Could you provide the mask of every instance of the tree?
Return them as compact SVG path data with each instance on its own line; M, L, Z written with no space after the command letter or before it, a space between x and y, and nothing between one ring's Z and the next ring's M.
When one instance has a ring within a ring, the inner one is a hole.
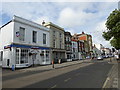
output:
M120 10L115 9L109 16L107 19L106 23L105 24L107 28L107 31L103 32L103 35L101 36L105 37L103 38L109 41L110 40L111 45L117 49L120 49Z

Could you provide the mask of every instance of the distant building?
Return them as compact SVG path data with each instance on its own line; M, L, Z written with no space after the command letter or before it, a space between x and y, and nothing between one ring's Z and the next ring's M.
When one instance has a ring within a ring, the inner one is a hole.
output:
M92 52L92 36L88 34L85 34L83 31L82 34L77 34L78 39L84 41L84 45L85 51L87 56L91 56Z
M72 36L70 32L65 32L65 45L66 53L66 57L67 61L72 61L72 41L71 40Z
M73 39L71 39L72 43L72 60L78 60L78 45L77 40Z
M104 49L105 47L101 44L95 44L95 47L100 51L99 55L105 55L105 50Z
M93 50L94 57L97 57L101 55L101 51L99 47L98 49L94 43Z
M66 52L65 47L64 33L64 31L65 33L64 28L59 27L59 26L52 23L53 22L47 22L49 23L45 23L42 25L48 28L49 28L50 34L50 38L49 36L50 40L50 46L52 50L51 57L52 55L51 60L54 60L55 63L58 63L58 60L61 59L63 61L65 61L65 50Z
M78 34L74 34L72 37L72 41L77 42L77 48L78 50L77 51L76 58L79 59L79 60L84 58L85 56L85 52L84 41L79 39L77 35ZM73 53L74 53L74 52L73 51ZM74 55L73 54L73 56L74 56Z
M102 51L103 49L106 56L111 54L111 49L107 48L103 48Z

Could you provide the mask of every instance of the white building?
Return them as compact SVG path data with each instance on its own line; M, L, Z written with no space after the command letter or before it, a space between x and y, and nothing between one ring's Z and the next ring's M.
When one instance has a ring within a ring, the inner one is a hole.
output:
M49 29L43 26L28 20L22 18L17 16L14 16L12 20L6 24L1 27L0 34L0 55L2 62L2 67L6 67L10 68L14 65L17 68L23 67L27 67L31 65L38 64L51 64L50 55L50 50L49 33Z
M72 40L72 59L74 60L78 60L79 56L78 58L78 45L77 41Z
M61 27L51 22L47 22L49 23L44 23L43 25L48 28L49 28L50 34L50 45L52 53L51 54L51 60L55 61L54 62L54 63L58 63L60 59L62 63L63 62L65 61L65 51L66 53L65 47L64 32L64 28Z
M101 55L102 54L100 48L98 44L96 48L96 45L94 43L93 50L94 57L97 57Z

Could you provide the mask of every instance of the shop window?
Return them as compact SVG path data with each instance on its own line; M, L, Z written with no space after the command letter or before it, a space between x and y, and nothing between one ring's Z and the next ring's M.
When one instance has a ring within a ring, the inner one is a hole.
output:
M16 48L16 64L19 64L28 63L29 51L28 49L20 48Z
M21 64L24 63L28 63L28 58L29 54L28 53L28 49L21 49L21 58L20 62Z
M46 51L46 61L49 61L49 51Z
M16 49L16 64L19 64L19 49Z

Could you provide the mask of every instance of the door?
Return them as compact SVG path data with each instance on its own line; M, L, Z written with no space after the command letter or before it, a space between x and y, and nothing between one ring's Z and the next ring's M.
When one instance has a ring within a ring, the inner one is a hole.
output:
M11 65L10 64L10 59L7 59L7 66Z
M0 54L0 61L3 61L3 51L1 51Z
M36 58L36 54L35 53L32 55L32 59L33 65L34 66Z
M1 51L0 54L0 66L2 66L3 56L3 51Z

